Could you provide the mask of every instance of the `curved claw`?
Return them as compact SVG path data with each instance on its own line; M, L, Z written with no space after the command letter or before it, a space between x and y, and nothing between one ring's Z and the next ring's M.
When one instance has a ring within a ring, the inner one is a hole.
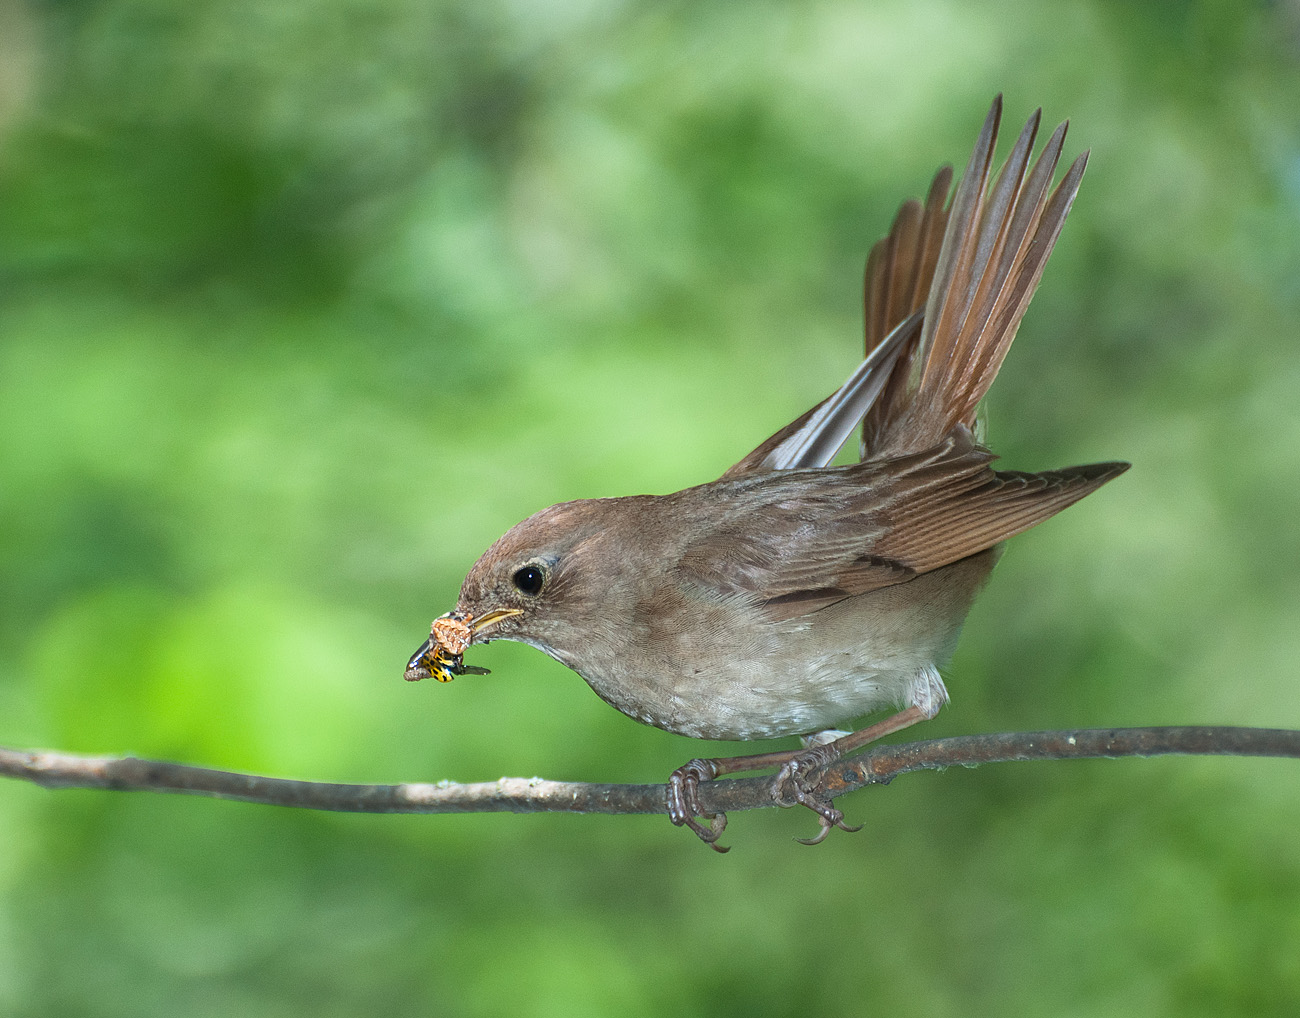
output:
M795 838L794 840L798 843L809 846L817 845L823 842L833 828L834 824L829 823L824 817L820 818L820 828L818 833L812 837L808 838Z
M795 838L800 844L815 845L825 840L831 829L837 827L849 833L861 831L863 825L853 826L845 824L843 813L819 791L816 780L825 767L841 757L839 751L831 743L813 747L789 760L777 774L774 785L777 790L778 800L788 805L801 804L818 814L820 826L819 832L809 839Z
M725 813L710 816L710 824L707 828L695 821L687 824L711 849L720 854L727 854L731 847L718 844L717 840L726 828L726 815Z
M819 844L824 841L833 828L838 828L848 833L858 833L864 828L865 824L855 825L848 825L843 822L842 813L837 820L819 814L820 829L817 834L809 838L795 838L794 840L801 844L810 846ZM834 811L835 813L839 813L838 809Z

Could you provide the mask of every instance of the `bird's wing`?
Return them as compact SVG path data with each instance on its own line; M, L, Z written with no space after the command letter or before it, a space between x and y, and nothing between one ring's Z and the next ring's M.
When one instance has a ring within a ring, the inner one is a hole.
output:
M772 620L793 618L847 597L904 581L985 550L1045 520L1127 469L1127 463L1102 463L1034 474L994 471L989 465L993 457L961 431L928 453L834 469L773 474L718 488L714 496L727 501L718 526L686 548L679 564L682 580L722 599L739 598L761 605Z

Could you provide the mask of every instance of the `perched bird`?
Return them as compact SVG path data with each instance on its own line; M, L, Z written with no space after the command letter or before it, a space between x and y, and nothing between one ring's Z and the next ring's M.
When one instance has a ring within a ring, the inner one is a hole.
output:
M1002 106L999 95L989 113L950 205L951 168L939 171L924 203L906 201L889 232L871 251L865 274L866 358L839 390L759 445L717 480L672 494L573 501L546 508L510 529L471 567L454 610L441 617L408 665L406 679L460 675L467 646L502 638L531 644L579 673L603 699L630 717L665 730L703 739L750 740L802 735L804 749L737 758L693 760L671 775L667 802L670 818L715 847L726 817L701 812L698 783L726 773L779 765L778 788L819 813L822 837L844 817L816 788L816 771L846 752L936 714L949 697L937 668L951 655L967 612L998 558L1002 542L1068 507L1128 468L1116 461L1035 473L996 471L976 429L977 408L999 370L1079 187L1088 153L1079 156L1049 193L1068 125L1059 126L1030 167L1040 112L1028 121L995 181L988 183ZM832 467L832 458L861 423L860 462ZM838 731L844 723L893 705L897 713L856 733Z

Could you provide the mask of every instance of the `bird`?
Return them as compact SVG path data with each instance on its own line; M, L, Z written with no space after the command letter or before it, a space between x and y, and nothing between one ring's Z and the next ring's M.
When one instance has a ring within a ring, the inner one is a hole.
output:
M839 389L758 445L715 480L671 494L585 499L547 507L512 527L473 563L453 609L437 619L404 673L408 680L483 672L462 662L467 647L501 639L530 644L577 672L604 701L639 722L698 739L747 741L799 736L800 748L738 757L693 760L674 771L666 788L666 813L718 851L727 816L701 810L699 784L729 773L777 767L778 802L809 806L819 817L818 843L835 827L854 830L815 782L824 767L872 741L935 716L950 697L940 673L953 651L965 619L1008 539L1046 520L1129 469L1126 462L1103 462L1033 473L995 469L978 410L1012 342L1081 183L1089 152L1079 155L1052 188L1069 123L1059 125L1032 162L1042 109L1031 115L995 178L991 172L1003 105L996 96L951 201L952 169L939 169L923 202L910 198L869 254L864 275L865 357ZM857 462L833 464L838 451L860 425ZM892 707L891 715L856 731L842 726Z

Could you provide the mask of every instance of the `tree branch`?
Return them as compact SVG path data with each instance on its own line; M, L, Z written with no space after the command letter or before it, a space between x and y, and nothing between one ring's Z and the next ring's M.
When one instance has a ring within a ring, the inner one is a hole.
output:
M503 778L493 782L459 784L448 782L387 785L337 784L266 777L160 761L0 748L0 774L51 788L92 788L123 791L172 792L299 808L366 813L565 812L622 814L666 812L666 786L555 782L534 778ZM819 786L831 799L869 784L887 784L899 775L913 771L1014 761L1160 756L1170 754L1256 756L1300 758L1300 731L1212 726L1191 726L992 734L878 745L857 756L829 765ZM781 805L772 776L706 782L699 789L700 805L710 813Z

